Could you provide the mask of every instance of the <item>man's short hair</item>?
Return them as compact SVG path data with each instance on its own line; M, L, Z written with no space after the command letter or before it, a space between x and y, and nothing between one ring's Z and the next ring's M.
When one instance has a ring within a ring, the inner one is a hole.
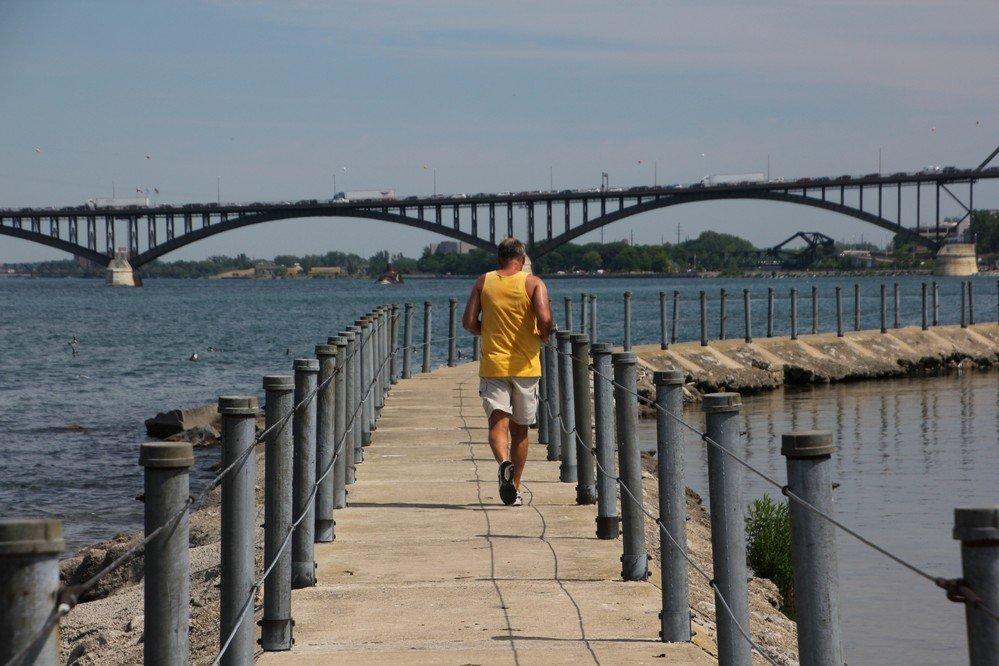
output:
M523 243L514 237L509 237L502 240L499 244L497 250L497 255L498 261L504 263L511 260L524 257L526 253Z

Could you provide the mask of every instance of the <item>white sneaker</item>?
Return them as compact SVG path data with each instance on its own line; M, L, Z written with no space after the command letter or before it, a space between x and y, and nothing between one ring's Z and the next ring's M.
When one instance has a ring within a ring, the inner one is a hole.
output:
M522 506L522 503L523 505L521 493L518 491L514 500L511 505L512 506Z

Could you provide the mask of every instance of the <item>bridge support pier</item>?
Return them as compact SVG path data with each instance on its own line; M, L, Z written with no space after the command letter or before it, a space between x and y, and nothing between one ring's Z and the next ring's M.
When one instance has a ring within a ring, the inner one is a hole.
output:
M969 243L951 243L943 246L936 254L933 274L940 276L970 276L978 274L977 262L974 245Z

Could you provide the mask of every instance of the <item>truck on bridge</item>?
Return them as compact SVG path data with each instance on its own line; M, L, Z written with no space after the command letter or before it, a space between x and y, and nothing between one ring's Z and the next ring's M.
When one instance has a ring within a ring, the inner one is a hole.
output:
M334 202L369 201L393 201L397 200L395 189L384 189L382 190L362 190L342 192L336 194L334 198Z
M766 182L766 177L764 173L755 172L753 173L719 174L709 175L702 179L702 184L709 186L747 184L762 183Z
M85 202L85 206L89 209L117 209L119 210L133 208L148 208L150 204L148 196L140 196L138 197L100 198L90 198Z

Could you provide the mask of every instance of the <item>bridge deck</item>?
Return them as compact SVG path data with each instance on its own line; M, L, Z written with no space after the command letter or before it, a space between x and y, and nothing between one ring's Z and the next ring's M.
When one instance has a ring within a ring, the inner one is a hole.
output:
M337 515L337 541L317 546L318 586L293 593L296 644L292 652L264 654L267 663L582 663L715 663L709 654L695 644L664 644L655 640L658 631L659 589L650 583L620 581L620 542L595 539L594 508L574 505L574 484L558 483L558 463L546 462L544 447L533 445L525 477L524 507L504 507L498 499L495 464L486 442L485 424L477 392L476 364L467 364L400 381L390 394L355 485L350 487L350 507Z

